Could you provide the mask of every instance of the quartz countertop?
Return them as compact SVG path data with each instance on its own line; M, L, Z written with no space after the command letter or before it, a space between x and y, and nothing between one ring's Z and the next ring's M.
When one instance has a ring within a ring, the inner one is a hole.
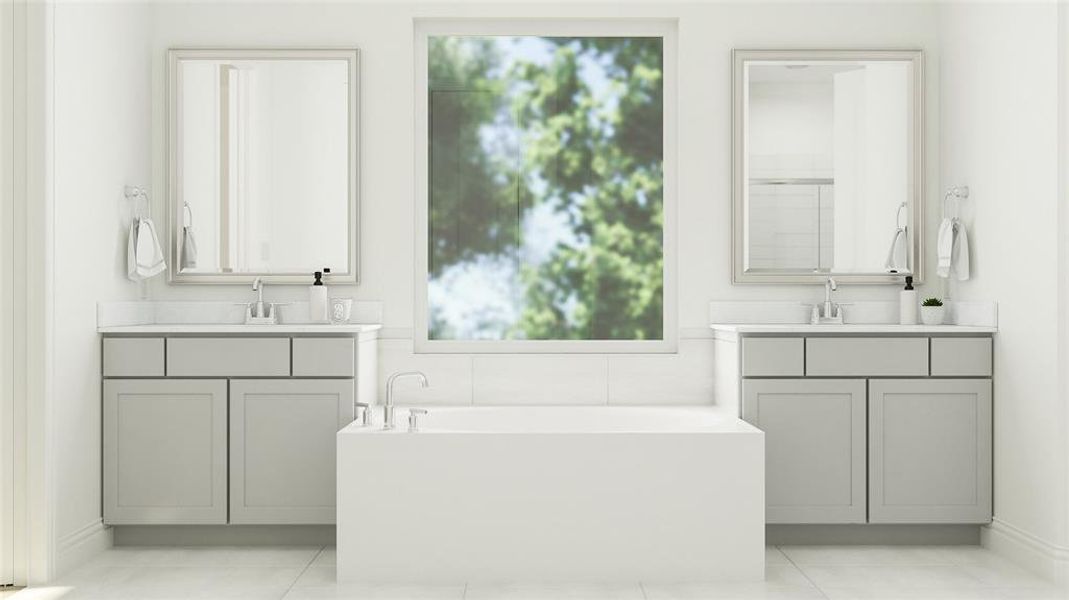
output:
M153 324L104 326L98 327L98 333L107 334L274 334L314 333L331 334L355 334L376 332L383 327L379 324L321 324L309 323L266 325L250 325L229 323L177 324L157 323Z
M731 324L713 324L709 326L715 331L740 334L753 333L823 333L860 334L870 333L882 334L992 334L997 332L997 327L960 325L924 325L872 324L855 323L851 324L829 324L787 323L783 324L763 323L736 323Z

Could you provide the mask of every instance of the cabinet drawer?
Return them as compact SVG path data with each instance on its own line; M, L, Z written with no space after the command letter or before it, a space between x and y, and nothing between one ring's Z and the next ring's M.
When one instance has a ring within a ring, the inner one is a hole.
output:
M931 338L931 376L964 376L987 377L992 376L992 338L939 338Z
M293 355L293 375L309 377L355 377L355 344L353 338L294 338L292 347Z
M236 377L259 376L290 376L290 338L167 338L167 375L172 376L225 376Z
M806 338L806 376L928 376L928 338L862 338Z
M149 377L164 376L164 338L103 338L103 376L108 377Z
M804 372L804 338L743 338L742 343L742 369L743 375L748 377L771 376L802 376Z

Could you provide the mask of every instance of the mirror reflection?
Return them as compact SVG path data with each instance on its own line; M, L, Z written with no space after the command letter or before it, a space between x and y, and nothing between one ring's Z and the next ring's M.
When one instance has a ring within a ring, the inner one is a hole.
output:
M915 116L914 62L910 60L779 60L748 60L743 62L743 185L743 272L750 275L855 274L903 274L912 272L915 171L914 125Z
M307 56L294 53L265 56L180 56L171 64L175 70L173 155L176 183L174 198L174 242L180 276L245 275L307 275L328 266L341 277L355 276L353 120L353 62L347 56Z

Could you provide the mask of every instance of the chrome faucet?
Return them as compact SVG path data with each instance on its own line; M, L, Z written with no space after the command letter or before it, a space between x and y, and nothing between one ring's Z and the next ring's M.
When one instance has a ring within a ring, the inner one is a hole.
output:
M407 372L398 372L389 376L386 383L386 389L387 393L384 408L384 430L390 430L394 429L394 413L393 390L395 382L399 379L410 377L417 378L422 389L428 387L428 382L426 377L422 372L416 371L411 371Z
M823 304L823 317L828 318L836 317L839 309L831 299L832 292L837 290L837 284L833 278L829 276L825 283L825 300Z
M256 277L253 282L252 287L253 291L257 292L257 301L251 306L251 316L254 318L261 318L268 317L265 304L263 300L263 290L264 284L261 277Z
M811 308L811 314L810 323L816 325L827 325L832 324L841 325L845 323L843 309L843 304L832 301L832 292L837 290L837 284L834 278L829 276L825 282L825 298L822 303L804 304Z
M237 304L244 307L246 325L274 325L278 323L278 307L284 305L278 303L264 302L264 289L265 283L261 277L256 277L253 282L252 287L253 291L257 293L257 298L255 301Z

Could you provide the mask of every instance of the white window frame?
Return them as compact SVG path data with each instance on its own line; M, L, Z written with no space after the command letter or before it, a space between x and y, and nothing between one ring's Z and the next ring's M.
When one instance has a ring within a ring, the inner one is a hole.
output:
M677 21L673 19L416 19L415 24L415 112L415 280L414 351L421 353L676 353L678 348L677 249ZM442 35L580 37L661 37L663 41L663 205L664 209L663 244L663 340L429 340L428 257L429 238L428 153L429 108L428 103L428 38Z

